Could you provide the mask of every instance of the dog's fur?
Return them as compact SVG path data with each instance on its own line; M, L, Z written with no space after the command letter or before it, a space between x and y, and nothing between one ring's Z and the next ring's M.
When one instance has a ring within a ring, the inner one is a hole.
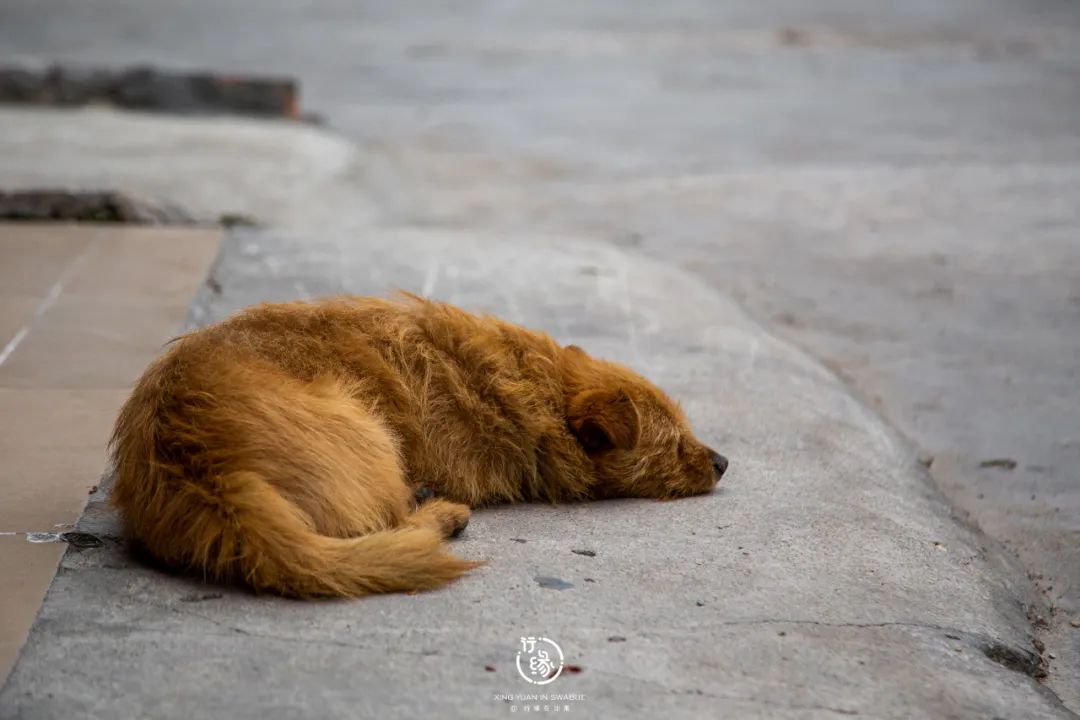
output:
M562 347L546 335L410 295L398 301L358 298L258 306L176 340L146 371L120 413L111 443L117 480L111 498L124 513L128 533L163 563L290 596L345 596L436 588L479 564L453 557L442 542L467 524L470 505L536 500L554 502L621 496L671 498L711 491L727 462L695 439L680 408L658 389L628 368L593 358L575 346ZM413 495L423 485L438 497L416 507Z

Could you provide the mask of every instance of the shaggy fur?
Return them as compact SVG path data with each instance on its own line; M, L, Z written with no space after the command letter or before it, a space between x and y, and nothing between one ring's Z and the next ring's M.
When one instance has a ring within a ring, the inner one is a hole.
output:
M395 301L360 297L258 306L176 340L146 371L120 413L111 443L117 478L111 500L123 511L129 535L167 565L289 596L355 596L376 592L424 590L440 586L480 563L454 558L442 541L466 525L470 507L503 502L534 501L559 502L621 496L672 498L711 491L727 462L695 439L680 408L661 391L627 368L593 358L574 346L562 347L546 335L411 296ZM416 507L413 496L421 486L438 497Z

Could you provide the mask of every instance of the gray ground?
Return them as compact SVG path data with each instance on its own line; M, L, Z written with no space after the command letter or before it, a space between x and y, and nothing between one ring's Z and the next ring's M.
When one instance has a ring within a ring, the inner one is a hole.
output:
M249 209L290 228L323 221L343 231L405 226L534 237L538 232L600 240L682 266L830 365L933 460L933 479L958 508L1015 551L1045 593L1034 614L1044 616L1051 685L1074 709L1080 706L1080 635L1068 623L1080 615L1080 382L1080 242L1077 238L1080 143L1080 6L1063 0L882 3L853 2L669 3L626 7L626 3L286 3L117 1L50 3L57 14L45 22L39 2L9 0L0 11L0 47L10 56L124 63L138 61L296 74L303 79L308 107L325 112L352 144L348 153L308 130L281 148L270 130L244 134L253 173L217 183L204 170L231 140L181 128L160 129L186 148L148 178L145 163L156 158L152 141L126 157L121 149L91 168L79 161L99 143L92 135L41 168L40 123L22 131L27 141L5 153L6 177L17 179L78 178L88 184L110 177L153 191L171 190L208 209ZM422 286L440 294L456 278L417 250ZM316 291L316 273L298 271L274 291L293 295ZM765 411L753 409L727 430L736 438ZM996 458L1014 459L1015 469L978 466ZM88 124L111 128L116 119L99 116ZM390 275L369 278L373 288L396 280Z
M711 496L667 503L624 501L553 507L507 507L479 512L456 547L463 556L491 562L444 592L330 603L282 601L168 576L133 560L118 541L117 521L97 497L79 528L107 539L105 547L68 553L11 679L0 695L0 718L113 717L507 717L521 708L520 694L545 691L584 696L559 703L577 716L896 717L1068 717L1057 698L1029 676L1039 662L1024 609L1024 589L980 536L956 522L947 503L931 489L914 454L828 372L793 348L770 337L710 287L679 270L591 241L375 227L359 241L330 222L315 232L241 230L232 233L193 311L193 323L212 321L254 301L294 297L298 286L312 293L384 291L387 285L422 289L466 307L492 311L642 368L683 402L698 431L734 459L722 489ZM524 684L515 671L514 652L522 635L552 636L579 670L543 689Z

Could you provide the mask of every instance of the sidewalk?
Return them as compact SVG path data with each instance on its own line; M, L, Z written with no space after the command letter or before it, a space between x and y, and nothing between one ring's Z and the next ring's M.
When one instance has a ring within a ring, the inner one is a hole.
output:
M2 125L8 181L81 181L93 187L131 182L166 199L180 194L202 208L246 211L276 225L311 229L328 221L354 240L376 227L438 227L515 237L539 232L607 241L676 264L737 301L755 318L829 367L918 448L952 507L1003 545L1036 590L1028 606L1047 664L1047 684L1073 711L1080 711L1080 393L1077 380L1080 195L1080 4L1073 0L950 0L901 3L882 0L627 3L621 0L454 3L394 3L272 0L175 3L168 0L109 0L90 11L44 12L39 0L7 0L0 29L0 61L123 67L152 62L177 70L289 75L302 84L302 106L323 114L351 143L333 142L315 132L296 133L280 148L271 126L158 126L161 136L121 132L114 116L86 113L78 124L36 116L42 125L15 121ZM159 156L157 143L186 144L185 151Z
M157 164L140 183L136 166L128 166L128 181L143 192L196 146L219 148L201 169L218 183L245 189L228 197L243 213L272 206L264 192L281 199L279 230L232 230L190 316L195 323L209 322L252 302L334 292L381 293L399 286L549 330L560 339L635 365L680 398L701 434L733 461L721 490L712 496L671 503L621 501L561 507L521 506L478 511L456 550L491 564L442 592L328 603L292 603L170 576L135 562L117 543L67 553L17 667L0 695L0 717L290 717L420 716L507 717L534 688L519 677L513 662L522 636L548 636L562 645L569 670L552 686L579 716L870 716L1071 717L1054 696L1032 678L1040 664L1024 609L1025 589L981 536L959 523L930 484L912 451L826 371L752 322L725 297L680 270L590 238L394 227L374 221L351 172L327 169L319 158L334 155L346 169L359 157L348 143L304 129L118 117L103 145L122 141L152 147ZM255 128L273 135L277 152L312 170L307 176L268 172L253 186L242 142ZM173 177L169 200L199 211L200 175L190 163ZM97 493L79 529L107 538L117 535L116 521ZM79 115L36 121L79 125Z
M0 223L0 455L4 460L0 467L0 578L5 579L0 597L0 678L7 677L67 545L54 536L72 529L103 472L106 442L116 413L131 384L167 338L176 332L218 246L219 232L210 230ZM29 542L28 531L53 536L45 542Z

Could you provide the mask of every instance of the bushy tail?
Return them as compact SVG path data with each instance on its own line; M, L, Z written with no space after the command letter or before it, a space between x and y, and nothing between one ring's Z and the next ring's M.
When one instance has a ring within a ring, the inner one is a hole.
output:
M455 557L445 549L442 538L434 528L405 526L352 538L328 537L315 532L301 512L282 497L274 487L253 473L235 473L219 480L212 499L198 488L190 488L203 496L179 503L195 513L187 518L188 528L183 544L196 568L204 568L208 575L222 580L240 580L258 589L296 597L342 596L353 597L372 593L427 590L439 587L480 564Z

